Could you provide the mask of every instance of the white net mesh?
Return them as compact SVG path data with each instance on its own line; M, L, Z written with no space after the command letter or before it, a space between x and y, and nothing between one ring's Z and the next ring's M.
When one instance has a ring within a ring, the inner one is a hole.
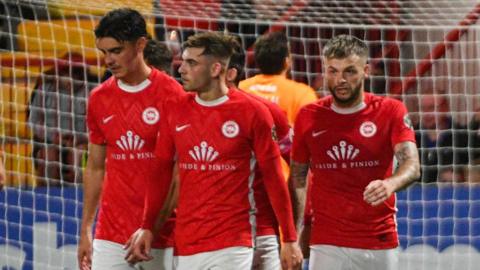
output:
M326 95L323 85L320 53L325 42L334 35L345 33L354 35L366 41L370 49L371 76L366 87L373 92L402 99L411 111L422 161L422 182L433 184L415 186L399 194L400 269L476 269L480 261L480 210L479 203L480 189L473 183L480 182L479 136L480 110L479 80L480 68L480 5L475 1L372 1L325 1L287 0L277 1L237 0L169 1L111 0L105 1L83 0L37 0L26 1L0 0L0 146L6 171L7 188L0 193L0 269L76 269L75 251L82 205L81 173L85 157L85 105L89 89L101 81L104 71L101 55L96 51L93 30L100 17L110 9L127 6L140 10L147 19L149 31L155 38L163 40L170 31L178 31L181 41L196 31L219 30L238 34L248 52L246 76L256 74L252 46L257 36L270 31L285 31L290 41L294 64L291 74L293 79L304 82L318 90L319 95Z

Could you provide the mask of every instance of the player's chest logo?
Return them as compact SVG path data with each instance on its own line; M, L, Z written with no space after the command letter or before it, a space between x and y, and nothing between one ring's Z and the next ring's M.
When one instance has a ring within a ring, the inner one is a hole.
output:
M216 172L223 171L233 171L237 169L235 163L230 162L227 160L222 160L221 155L217 149L217 147L215 147L205 141L201 141L200 143L193 146L187 150L188 156L180 160L178 164L181 170L196 171L212 171Z
M160 115L157 109L153 107L148 107L143 111L142 116L143 121L147 124L152 125L156 124L159 121Z
M223 135L228 138L233 138L239 135L240 129L239 125L234 121L232 120L228 120L230 121L227 121L222 125L221 130Z
M366 121L361 124L359 130L360 134L364 137L369 138L375 135L377 131L377 127L374 123L370 121Z
M121 135L119 139L117 141L116 139L116 144L121 150L126 151L141 150L143 147L145 142L140 136L135 134L130 130L128 130L125 135Z
M346 143L348 142L342 140L337 144L339 145L333 145L330 149L326 151L327 155L333 160L335 161L344 160L354 160L358 155L360 151L360 150L353 145L351 144Z
M369 156L368 149L365 152L365 149L361 150L359 146L354 144L355 143L350 143L346 140L341 140L337 143L333 143L328 149L322 150L322 153L317 153L320 155L326 154L325 158L323 157L316 161L312 163L312 168L322 170L334 170L349 169L374 168L380 166L380 160L376 159L372 159L367 156Z
M202 141L199 146L194 146L193 149L188 152L191 157L196 161L207 162L211 162L215 160L218 157L219 153L213 147L208 145L207 141Z

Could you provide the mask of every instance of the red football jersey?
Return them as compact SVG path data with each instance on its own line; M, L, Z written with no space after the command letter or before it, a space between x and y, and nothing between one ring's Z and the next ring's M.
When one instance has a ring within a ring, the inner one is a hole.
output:
M189 95L177 103L168 104L168 110L164 119L160 123L160 130L156 148L156 153L160 161L158 165L160 178L151 183L147 197L148 202L144 218L143 228L152 228L154 217L165 198L166 193L162 192L171 180L171 165L168 171L166 164L172 165L176 155L180 177L180 186L175 233L175 245L177 255L183 256L235 246L251 246L255 221L254 211L255 203L253 193L254 170L257 161L261 171L271 177L264 178L265 186L286 241L295 241L296 237L288 191L280 166L280 153L272 137L273 121L266 107L238 90L230 89L228 95L214 101L206 102L193 95Z
M263 181L263 178L269 176L265 176L256 166L255 175L255 179L253 188L254 190L256 213L256 236L274 235L278 235L278 223L276 219L275 214L268 198ZM291 127L288 122L285 112L276 104L266 99L254 94L246 93L250 97L264 104L268 109L273 119L275 128L275 135L278 142L288 140Z
M301 163L309 163L313 174L313 182L310 196L313 212L311 244L326 244L356 248L375 249L395 248L398 244L395 217L395 195L393 195L381 205L374 207L366 203L363 199L364 188L373 180L386 178L392 175L395 145L402 142L415 140L405 106L396 100L365 93L364 102L357 110L345 111L332 106L332 97L329 96L315 103L305 106L301 111L295 124L292 154L292 160Z
M180 96L185 94L181 86L174 79L153 68L151 73L146 81L137 87L118 87L119 81L113 77L108 80L92 91L88 105L87 122L89 130L90 143L102 145L106 145L106 168L95 235L95 239L102 239L124 244L128 239L141 225L141 218L143 214L146 180L150 177L156 177L151 169L155 163L154 150L161 114L161 105L168 99ZM173 246L173 232L174 220L170 219L154 244L155 248L169 247Z

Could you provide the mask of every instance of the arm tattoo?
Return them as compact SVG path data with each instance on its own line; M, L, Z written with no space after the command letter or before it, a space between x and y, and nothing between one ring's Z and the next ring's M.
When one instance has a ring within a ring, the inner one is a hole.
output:
M296 188L305 188L307 183L307 177L309 166L308 164L300 163L299 163L292 161L291 164L291 176Z
M395 146L395 156L398 162L398 167L394 174L390 177L396 180L394 180L396 186L395 191L405 188L409 185L414 181L420 177L420 166L419 162L418 151L415 143L409 141L400 143Z
M307 181L307 177L309 166L309 164L299 163L292 160L290 166L290 180L288 185L292 202L293 214L297 229L300 228L301 221L303 220L303 215L306 197Z
M396 158L399 163L399 164L403 164L408 158L409 156L409 152L408 145L405 145L403 142L402 145L400 147L399 151L396 152L395 155Z
M418 163L418 154L416 146L411 142L405 142L398 144L395 150L395 156L400 165L404 164L407 160L417 161Z

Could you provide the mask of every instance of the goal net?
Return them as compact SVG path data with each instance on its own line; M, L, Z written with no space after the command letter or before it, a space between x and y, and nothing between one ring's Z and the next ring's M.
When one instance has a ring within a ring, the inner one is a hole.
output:
M101 82L105 72L102 56L95 48L93 29L102 15L114 8L131 7L140 11L146 18L149 32L154 38L168 42L175 55L174 67L179 67L179 44L168 40L168 36L175 31L179 43L197 31L225 31L239 35L247 52L246 77L257 74L253 56L253 44L258 36L273 31L282 31L287 34L292 52L293 65L290 77L313 87L319 96L329 95L322 78L321 49L328 39L338 34L351 34L365 40L370 50L370 75L365 85L368 91L402 100L408 107L416 134L422 166L422 179L414 186L398 194L398 227L400 238L400 269L477 269L480 262L480 89L480 4L473 0L372 1L268 0L155 0L151 1L131 0L0 0L0 153L6 172L6 188L0 192L0 269L76 269L76 247L82 209L82 171L85 165L87 140L85 122L85 109L89 91Z

